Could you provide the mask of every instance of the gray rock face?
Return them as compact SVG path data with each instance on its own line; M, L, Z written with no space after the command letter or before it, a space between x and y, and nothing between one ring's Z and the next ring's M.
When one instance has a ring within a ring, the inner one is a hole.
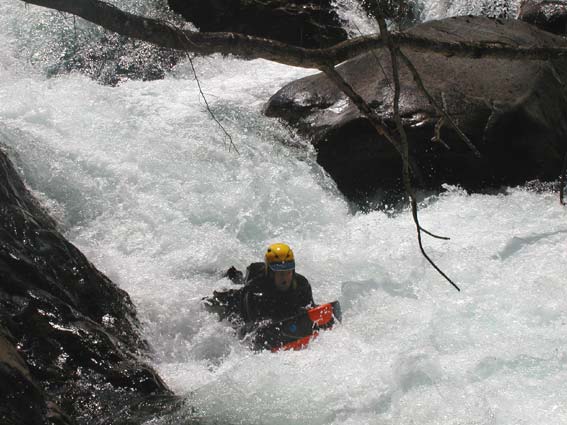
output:
M417 87L408 69L402 64L400 72L402 90L400 108L404 126L408 134L410 149L421 171L421 187L436 188L442 183L457 184L472 190L493 186L519 184L532 179L557 179L567 140L567 94L564 84L567 80L567 62L564 58L552 61L515 61L483 58L477 59L453 57L404 49L418 70L426 87L439 104L444 104L448 112L481 152L482 158L478 160L447 124L441 126L440 137L450 148L432 140L440 117ZM393 190L399 189L401 163L393 147L377 135L355 106L321 73L291 82L274 95L266 105L265 114L286 120L311 139L318 152L318 161L331 175L346 195L356 199L378 189ZM489 41L516 46L536 46L567 45L563 39L519 21L494 20L482 17L458 17L417 25L409 33L445 41ZM395 128L392 117L393 89L389 52L377 50L344 63L338 67L339 72L374 109L390 128Z
M524 0L521 5L518 18L519 19L532 24L544 30L557 34L563 35L567 34L567 1L563 0Z
M330 0L296 0L292 1L282 0L167 0L170 8L181 15L204 32L222 31L235 32L278 40L287 43L312 48L325 47L347 39L347 33L343 28Z
M140 359L148 353L147 344L140 336L134 307L128 296L100 272L70 243L59 233L53 220L46 214L27 190L4 153L0 149L0 398L0 424L102 423L112 417L112 423L123 423L129 407L142 403L149 404L153 397L160 401L172 394L153 370Z

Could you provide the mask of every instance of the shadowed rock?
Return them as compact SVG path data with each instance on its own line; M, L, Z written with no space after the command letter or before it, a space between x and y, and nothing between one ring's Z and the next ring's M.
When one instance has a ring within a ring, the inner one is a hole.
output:
M100 272L71 244L58 231L55 223L38 204L23 184L6 155L0 150L0 397L10 402L0 408L0 424L86 423L127 423L130 410L141 404L150 405L154 398L162 409L164 397L174 400L170 392L159 377L142 359L148 352L148 346L140 336L134 306L127 295Z
M291 44L312 48L330 46L346 39L346 31L342 29L340 21L329 0L320 1L306 0L289 1L285 0L167 0L170 8L198 27L202 31L208 32L212 31L235 32L274 39Z
M46 401L46 395L34 382L25 362L19 354L14 345L15 340L8 330L0 325L0 397L2 401L0 405L0 422L4 425L40 425L45 424L47 417L52 424L66 425L75 423L69 418L54 404Z
M521 5L518 18L519 19L532 24L544 30L557 34L563 35L567 34L567 1L563 0L524 0Z
M567 61L563 59L548 61L516 61L487 58L473 59L418 52L403 48L420 73L426 87L439 104L445 105L448 112L481 152L482 158L478 159L446 123L441 126L440 137L449 147L432 139L440 116L417 87L408 69L402 63L400 73L402 90L400 108L404 126L408 134L410 150L421 170L421 188L436 188L443 183L456 184L472 190L501 185L516 185L532 179L557 179L567 140L567 103L564 83L567 79ZM331 175L345 194L355 199L377 190L400 190L401 162L395 149L376 133L354 105L322 73L291 82L275 94L266 105L265 113L269 116L280 117L297 127L299 131L311 139L318 152L318 161ZM538 46L567 45L563 39L519 21L494 20L482 17L457 17L418 25L407 32L444 41L487 41L515 46ZM371 106L390 128L395 128L392 116L393 90L389 52L380 49L346 62L338 67L339 72Z

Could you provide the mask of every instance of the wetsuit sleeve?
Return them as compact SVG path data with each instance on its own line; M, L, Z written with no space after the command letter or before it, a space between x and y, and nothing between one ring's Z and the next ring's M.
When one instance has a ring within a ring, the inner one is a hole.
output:
M253 304L252 293L248 287L244 287L241 294L240 305L240 314L243 320L247 322L254 320Z
M262 293L263 283L261 277L257 277L247 282L242 290L240 301L240 314L244 321L247 322L254 321L262 317Z
M219 291L214 291L213 296L205 299L209 310L218 313L221 320L229 318L236 314L239 315L241 308L241 289L229 289L231 290Z
M313 299L312 290L312 289L309 283L307 283L305 290L305 292L304 299L306 303L305 306L314 306L315 304Z
M314 307L315 303L313 299L311 284L307 283L307 294L306 299L310 300L309 301L309 305Z
M309 307L315 305L315 303L313 299L312 290L311 286L308 281L304 276L300 275L295 275L298 283L298 293L297 302L298 306L303 307Z

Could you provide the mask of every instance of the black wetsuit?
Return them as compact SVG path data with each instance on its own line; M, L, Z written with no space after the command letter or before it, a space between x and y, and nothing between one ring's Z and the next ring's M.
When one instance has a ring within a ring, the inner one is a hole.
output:
M293 279L290 288L286 291L280 291L276 289L273 279L263 274L249 280L242 289L241 308L241 315L246 322L268 319L276 321L294 316L301 310L314 305L311 286L306 278L299 274L294 272Z
M264 274L264 263L252 263L247 269L246 279L241 279L241 272L236 279L229 276L235 283L244 283L243 288L219 292L215 291L213 297L208 300L210 308L220 307L219 314L224 318L237 318L249 323L268 319L276 321L294 316L301 310L314 305L311 287L307 279L303 276L294 272L292 283L288 291L278 291L272 279Z

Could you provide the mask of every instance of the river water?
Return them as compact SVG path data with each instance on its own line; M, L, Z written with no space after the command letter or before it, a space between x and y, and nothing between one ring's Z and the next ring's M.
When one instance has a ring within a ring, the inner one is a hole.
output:
M338 192L333 182L315 162L313 150L280 124L260 113L269 96L285 83L311 72L262 61L249 62L216 56L195 59L196 69L211 108L233 138L236 152L206 110L188 63L184 60L163 80L151 82L126 81L116 87L103 86L77 72L47 79L45 69L77 22L67 18L10 0L0 6L0 137L31 187L59 221L68 236L99 268L133 297L154 352L154 365L171 388L187 399L187 410L169 417L153 418L148 424L182 423L195 415L206 423L237 424L483 424L563 424L567 422L567 346L565 342L567 327L567 213L552 193L510 187L495 195L468 194L455 186L422 202L421 217L424 227L452 238L448 241L425 239L429 255L463 288L456 292L420 256L409 211L356 211ZM295 251L299 271L310 279L316 302L341 300L344 323L323 334L303 352L253 353L236 339L231 328L202 309L200 298L231 284L220 276L231 264L242 270L249 262L260 260L266 245L280 240L290 243ZM427 2L423 10L425 20L460 13L480 13L483 3ZM345 1L342 13L353 13ZM515 11L516 4L502 6Z

